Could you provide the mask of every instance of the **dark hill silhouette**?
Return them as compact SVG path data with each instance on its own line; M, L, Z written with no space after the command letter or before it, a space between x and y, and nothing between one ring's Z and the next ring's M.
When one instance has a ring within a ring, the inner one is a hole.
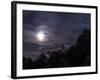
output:
M64 45L63 47L62 45L60 50L53 51L49 51L45 53L43 53L38 57L36 61L33 62L31 58L25 58L24 56L23 61L23 69L27 69L42 68L46 68L61 67L73 67L78 66L76 67L81 66L89 66L91 65L90 60L90 54L91 56L90 51L90 46L91 48L90 43L91 43L90 36L90 30L84 29L82 33L81 33L77 39L75 44L73 45L68 49L64 48Z

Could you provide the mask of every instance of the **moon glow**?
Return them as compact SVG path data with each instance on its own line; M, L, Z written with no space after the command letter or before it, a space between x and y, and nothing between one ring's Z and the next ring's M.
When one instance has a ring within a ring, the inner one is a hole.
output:
M44 41L45 37L45 36L44 32L40 31L41 32L38 32L36 36L39 41Z

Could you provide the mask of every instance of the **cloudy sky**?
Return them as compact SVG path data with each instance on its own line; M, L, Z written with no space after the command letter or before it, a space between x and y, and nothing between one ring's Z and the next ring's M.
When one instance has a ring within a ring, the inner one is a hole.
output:
M23 51L24 56L28 57L30 56L35 59L37 55L39 55L41 51L41 48L43 51L43 48L52 47L58 47L62 45L66 45L64 46L68 47L75 43L76 40L79 35L83 30L84 29L90 29L90 14L80 13L72 13L58 12L54 12L38 11L32 11L24 10L23 13Z

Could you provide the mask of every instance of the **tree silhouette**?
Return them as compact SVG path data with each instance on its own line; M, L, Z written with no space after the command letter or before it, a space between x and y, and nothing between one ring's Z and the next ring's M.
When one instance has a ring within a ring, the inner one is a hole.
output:
M48 66L48 59L43 52L34 63L35 63L36 68L42 68Z
M34 64L31 58L25 58L24 56L23 61L23 69L30 69L34 68Z
M84 29L83 31L79 36L77 40L75 45L69 48L68 53L68 60L67 61L70 66L79 66L90 65L90 42L91 44L90 37L90 30ZM88 64L87 62L88 60Z

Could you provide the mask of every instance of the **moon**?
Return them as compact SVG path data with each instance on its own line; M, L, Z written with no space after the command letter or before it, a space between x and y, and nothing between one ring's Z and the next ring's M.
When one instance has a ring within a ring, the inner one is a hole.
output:
M44 41L45 37L45 36L44 32L40 31L41 32L38 32L36 36L39 41Z

